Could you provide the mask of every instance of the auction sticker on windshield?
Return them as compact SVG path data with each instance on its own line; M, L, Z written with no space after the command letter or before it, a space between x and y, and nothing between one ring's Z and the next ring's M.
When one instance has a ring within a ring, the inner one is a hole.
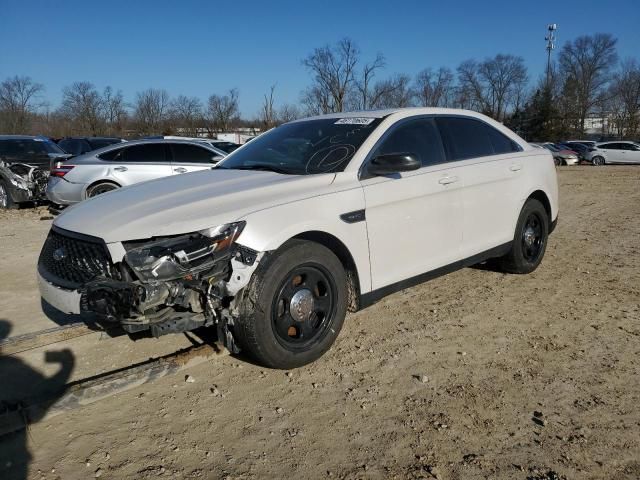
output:
M368 125L373 122L376 118L356 117L351 117L349 118L342 118L336 121L335 124L358 125Z

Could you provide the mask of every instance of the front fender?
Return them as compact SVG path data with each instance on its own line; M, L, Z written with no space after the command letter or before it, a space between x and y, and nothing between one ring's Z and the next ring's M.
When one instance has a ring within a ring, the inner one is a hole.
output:
M347 223L339 217L343 214L365 208L363 190L359 187L346 190L273 207L252 213L243 218L248 223L238 240L238 243L259 252L276 250L288 240L303 233L317 231L331 235L341 241L349 251L357 268L361 292L365 293L371 291L371 281L369 265L369 252L367 236L366 222Z

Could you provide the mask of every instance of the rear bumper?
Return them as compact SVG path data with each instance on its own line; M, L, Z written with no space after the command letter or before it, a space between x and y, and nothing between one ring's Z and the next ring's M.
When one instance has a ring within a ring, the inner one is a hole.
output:
M46 194L47 198L54 203L60 205L68 205L80 202L85 188L85 184L79 183L73 183L59 177L50 177L47 185Z
M55 308L65 313L72 314L80 314L80 304L81 294L76 290L65 289L48 282L38 271L38 283L41 297L48 303Z

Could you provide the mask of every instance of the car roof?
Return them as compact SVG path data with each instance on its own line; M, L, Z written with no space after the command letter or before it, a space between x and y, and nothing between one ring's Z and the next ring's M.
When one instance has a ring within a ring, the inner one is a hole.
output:
M597 142L596 145L597 146L605 144L618 143L636 145L638 145L638 143L633 141L619 140L608 140L610 141Z
M407 115L462 115L480 118L488 118L483 115L475 111L463 109L426 107L407 107L405 108L395 108L375 110L365 110L345 112L331 113L314 116L295 120L289 123L294 123L307 120L341 118L383 118L393 114L401 113Z
M118 137L114 137L88 136L72 136L70 137L64 137L60 140L114 140L121 141L122 139Z

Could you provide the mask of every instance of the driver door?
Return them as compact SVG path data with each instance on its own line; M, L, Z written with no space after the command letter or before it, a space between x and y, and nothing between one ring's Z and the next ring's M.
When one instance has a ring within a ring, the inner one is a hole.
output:
M391 128L374 149L371 158L381 154L400 153L412 153L419 157L423 166L417 170L390 175L371 177L366 174L366 165L361 180L366 202L366 219L369 243L372 289L378 289L442 267L458 260L462 241L463 211L461 196L462 179L459 171L447 164L440 136L434 121L430 118L415 118L400 122Z

